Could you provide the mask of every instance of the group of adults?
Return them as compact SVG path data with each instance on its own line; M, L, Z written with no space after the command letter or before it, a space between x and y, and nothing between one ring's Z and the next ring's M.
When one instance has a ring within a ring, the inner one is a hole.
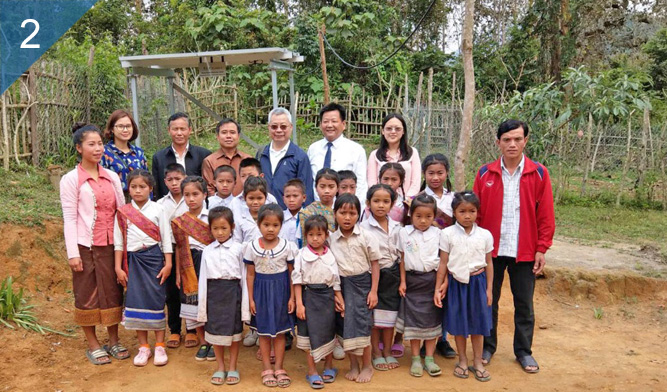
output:
M132 143L140 134L137 125L128 111L118 110L111 114L102 133L93 125L79 126L74 134L74 142L82 162L62 179L61 190L67 252L73 273L75 301L75 321L84 328L89 347L87 354L104 360L104 354L122 358L127 351L118 340L122 291L116 280L113 264L113 213L127 200L126 178L133 169L149 169L143 150ZM497 345L498 301L505 271L509 274L515 309L514 354L527 372L535 372L539 369L531 350L534 326L533 295L536 275L542 272L545 262L544 254L551 244L553 233L553 201L550 182L546 168L524 156L524 149L528 140L528 126L521 121L509 120L500 125L496 142L501 154L499 159L482 167L477 175L475 189L482 203L478 223L491 231L496 239L494 256L493 313L494 327L484 346L484 360L489 363ZM313 184L315 174L322 168L353 171L357 178L356 196L364 202L368 187L378 182L379 169L387 162L397 162L405 168L404 197L411 197L420 192L421 166L418 150L408 145L406 121L398 114L390 114L383 120L380 146L366 157L365 148L343 135L347 125L345 107L332 102L322 108L319 115L322 139L311 144L306 152L292 141L293 120L289 111L279 107L268 114L268 132L271 142L256 154L271 192L283 209L283 186L289 179L298 178L307 186L307 204L314 200ZM153 154L151 170L156 181L154 199L168 195L164 170L167 165L177 163L183 166L187 174L201 176L207 181L210 196L215 193L213 174L217 167L228 164L238 171L241 160L252 156L238 149L242 127L234 119L224 119L217 125L216 134L220 147L216 152L189 143L193 128L186 113L175 113L166 121L171 144ZM102 350L93 327L100 324L108 327L110 346ZM242 181L237 181L233 193L237 196L242 190Z

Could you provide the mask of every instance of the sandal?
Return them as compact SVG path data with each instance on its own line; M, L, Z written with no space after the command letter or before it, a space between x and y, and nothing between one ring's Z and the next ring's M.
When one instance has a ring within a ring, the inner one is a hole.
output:
M474 375L477 381L486 382L491 379L491 377L489 373L486 369L482 370L484 371L476 369L473 365L468 367L469 370L474 372Z
M383 357L377 357L373 359L372 358L372 362L373 368L379 371L385 371L389 370L386 365L387 365L387 360Z
M240 381L240 375L238 371L236 370L232 370L234 371L228 371L226 377L226 384L229 385L234 385L239 383Z
M392 356L389 356L385 358L387 365L388 365L387 370L391 370L399 367L400 365L397 359ZM395 365L396 366L391 366L391 365Z
M118 360L124 360L129 358L130 354L128 350L119 342L118 342L110 347L106 345L102 348L114 358Z
M186 333L184 345L187 348L192 348L198 346L199 342L199 340L196 334L191 333Z
M274 374L277 380L277 385L282 388L290 387L291 383L291 379L288 375L286 371L287 370L281 369L274 371Z
M413 356L412 359L412 363L410 369L410 375L414 376L415 377L422 377L423 373L423 366L421 362L421 357L419 356Z
M535 359L530 355L526 355L526 356L516 358L516 361L519 362L522 368L525 372L530 374L534 374L539 372L539 366ZM528 367L535 367L535 369L528 369Z
M331 369L324 369L322 375L324 383L331 383L335 382L338 373L338 369L334 368L329 368Z
M217 371L212 375L211 379L211 383L215 385L222 385L226 382L225 381L227 374L223 371ZM221 381L219 381L215 380L217 379Z
M277 381L274 375L274 371L270 369L266 370L261 373L262 383L264 386L271 387L276 387L277 385Z
M394 343L391 347L391 353L394 358L399 358L403 357L404 353L404 347L402 343Z
M467 368L461 367L459 363L457 363L455 369L453 373L454 375L455 376L459 378L466 379L469 377L469 373Z
M442 371L440 367L434 362L434 358L430 356L426 356L424 362L424 368L431 377L435 377L441 375Z
M179 334L170 334L166 342L166 346L169 348L177 348L180 346L181 342L181 335Z
M91 363L95 365L103 365L111 363L111 361L109 357L109 353L102 348L97 349L92 351L90 349L86 350L86 356ZM105 361L102 359L106 357L108 359Z
M312 389L321 389L325 387L324 382L322 378L319 374L311 375L306 374L306 379Z

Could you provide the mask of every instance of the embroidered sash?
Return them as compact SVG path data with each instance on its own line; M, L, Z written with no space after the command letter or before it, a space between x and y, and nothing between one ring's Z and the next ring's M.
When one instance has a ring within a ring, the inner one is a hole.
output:
M123 270L126 274L129 273L127 261L127 242L128 220L146 234L157 242L161 241L160 231L158 225L153 222L145 216L130 203L128 203L119 208L118 208L116 217L123 236L123 262L122 266Z
M198 290L198 281L190 249L189 237L192 237L201 243L207 245L211 243L214 239L210 232L209 226L204 222L197 218L186 213L174 219L171 222L172 229L176 243L176 252L178 256L181 281L181 286L186 297L186 304L195 304L197 300Z

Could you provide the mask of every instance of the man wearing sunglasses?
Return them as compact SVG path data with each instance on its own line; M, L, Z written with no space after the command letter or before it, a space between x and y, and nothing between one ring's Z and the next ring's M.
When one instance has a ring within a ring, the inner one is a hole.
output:
M306 206L314 201L313 194L313 179L310 162L305 152L290 140L292 133L292 118L290 112L283 108L275 108L268 114L268 125L271 142L258 155L265 178L269 185L270 193L274 195L282 209L286 208L283 199L283 188L286 182L295 178L300 179L306 187Z

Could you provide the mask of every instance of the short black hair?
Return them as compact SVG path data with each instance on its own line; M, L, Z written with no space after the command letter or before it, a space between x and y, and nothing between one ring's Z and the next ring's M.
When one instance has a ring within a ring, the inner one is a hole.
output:
M317 185L321 179L324 179L333 180L336 184L338 187L340 183L340 178L338 174L335 170L328 168L323 168L318 171L316 175L315 181L316 187Z
M499 140L503 134L516 129L522 128L524 132L524 137L527 137L529 133L529 129L528 125L524 122L519 120L514 119L510 119L502 122L499 126L497 132L497 139Z
M306 234L312 230L317 229L322 229L328 236L328 222L326 218L322 215L312 215L305 220L304 227L304 233Z
M337 103L332 102L322 107L319 113L320 123L322 119L324 114L324 113L332 111L338 111L340 115L341 119L341 121L345 121L346 119L346 109L341 105Z
M353 171L349 170L340 170L342 171L338 171L339 182L340 181L350 179L354 180L355 184L357 183L357 177L356 175Z
M384 190L389 193L392 204L396 202L397 196L396 192L389 186L385 184L375 184L368 189L366 197L369 203L375 193L379 190Z
M219 174L224 172L227 173L231 174L235 182L237 178L237 175L235 170L232 166L228 165L222 165L215 169L213 178L216 179Z
M238 133L241 134L241 127L239 123L235 120L231 118L223 118L223 119L219 121L216 127L216 134L219 133L221 127L226 124L231 123L235 124L237 128Z
M239 165L239 174L243 168L250 167L254 167L258 170L258 174L263 174L262 169L260 161L255 158L249 157L242 160Z
M413 199L410 205L410 215L413 215L416 208L421 207L425 207L432 208L435 217L437 213L437 203L433 197L425 193L420 193Z
M170 173L177 172L185 176L187 175L185 170L183 166L181 164L177 163L170 163L165 167L164 171L164 175L165 177Z
M289 180L288 180L283 187L283 191L288 187L295 187L301 190L301 191L304 195L307 193L305 184L299 179L298 178L294 178Z
M454 194L453 199L451 204L452 208L452 211L455 211L458 206L464 202L473 204L479 211L480 207L480 201L478 197L474 192L470 190L465 190L467 191L458 192Z
M261 224L264 219L270 216L274 216L278 217L280 223L282 228L282 224L284 217L283 211L280 206L274 203L269 203L271 204L266 204L260 207L257 218L257 225Z
M233 212L227 207L221 206L211 208L208 213L208 218L209 226L216 220L221 218L225 219L233 228L234 224Z
M171 122L176 120L179 119L184 118L187 120L189 129L191 126L191 122L189 117L186 113L180 112L179 112L172 114L168 119L167 124L169 128Z
M256 191L258 190L263 193L266 197L268 194L268 186L266 181L261 177L255 176L251 176L246 179L243 187L244 197L250 192Z
M338 196L335 201L334 206L334 212L336 212L343 206L348 204L354 206L357 210L360 217L361 213L361 205L359 200L357 196L349 193L345 193L345 194Z
M142 178L148 184L150 188L155 188L155 180L151 173L144 169L138 169L130 171L130 172L126 179L126 184L127 182L128 190L132 181L137 178Z

